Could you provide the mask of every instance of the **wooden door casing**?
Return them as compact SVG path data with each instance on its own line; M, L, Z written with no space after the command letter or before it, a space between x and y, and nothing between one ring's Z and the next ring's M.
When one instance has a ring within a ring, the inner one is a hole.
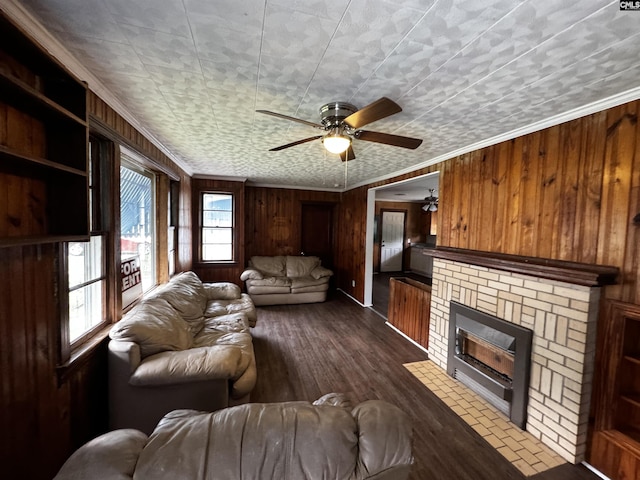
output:
M330 269L333 265L333 213L334 205L326 203L303 203L301 207L301 254L311 256L317 256L322 260L322 265Z

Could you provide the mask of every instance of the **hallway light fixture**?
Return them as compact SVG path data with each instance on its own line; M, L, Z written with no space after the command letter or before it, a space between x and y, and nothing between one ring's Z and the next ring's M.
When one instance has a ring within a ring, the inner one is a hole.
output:
M429 189L430 195L424 199L426 203L422 206L422 210L426 211L433 212L437 211L438 207L438 197L435 197L433 193L434 193L435 189Z

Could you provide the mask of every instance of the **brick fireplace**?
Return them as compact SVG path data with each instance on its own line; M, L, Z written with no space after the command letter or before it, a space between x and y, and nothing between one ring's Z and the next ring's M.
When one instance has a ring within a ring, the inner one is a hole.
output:
M577 463L583 460L585 454L595 352L596 331L601 285L614 283L617 272L615 268L560 262L447 248L436 248L429 253L434 257L430 328L429 357L442 369L447 370L449 336L450 302L456 302L533 331L528 399L526 430L569 462Z

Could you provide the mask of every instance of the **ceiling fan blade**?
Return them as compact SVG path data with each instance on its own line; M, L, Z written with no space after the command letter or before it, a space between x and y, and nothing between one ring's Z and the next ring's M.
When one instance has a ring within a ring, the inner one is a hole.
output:
M320 124L312 122L282 114L265 110L256 110L256 112L264 114L269 115L283 119L292 121L304 124L315 128L324 129L324 126Z
M340 157L343 162L353 160L356 158L352 146L350 145L347 150L339 154Z
M417 149L421 144L423 140L409 137L377 132L361 130L354 133L355 138L362 140L411 149Z
M270 149L269 151L278 151L298 145L319 139L323 137L323 135L317 135L319 136L315 136L300 140L287 144Z
M402 111L401 107L387 97L383 97L366 106L345 118L344 122L355 129Z

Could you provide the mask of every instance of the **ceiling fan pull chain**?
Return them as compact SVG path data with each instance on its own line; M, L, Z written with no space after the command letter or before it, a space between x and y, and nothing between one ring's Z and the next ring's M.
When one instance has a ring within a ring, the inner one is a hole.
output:
M345 166L345 172L344 185L344 189L346 190L348 183L348 161L344 161L346 162L343 162Z

